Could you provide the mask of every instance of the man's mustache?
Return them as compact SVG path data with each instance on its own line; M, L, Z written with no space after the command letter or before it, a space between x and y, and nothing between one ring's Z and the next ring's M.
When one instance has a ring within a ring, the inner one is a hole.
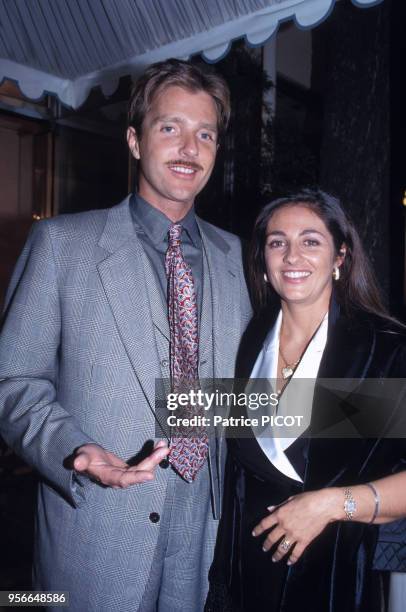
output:
M192 169L197 171L199 170L203 171L203 167L199 164L193 161L181 160L171 160L166 163L167 166L183 166L183 167Z

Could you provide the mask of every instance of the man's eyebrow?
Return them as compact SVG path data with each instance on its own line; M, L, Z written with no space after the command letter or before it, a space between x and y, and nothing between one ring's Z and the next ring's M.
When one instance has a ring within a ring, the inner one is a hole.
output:
M151 123L153 125L159 122L166 121L178 123L184 123L184 121L181 117L169 115L158 115L153 119Z
M201 126L202 128L217 132L217 126L216 124L206 123L202 123Z
M160 122L168 122L182 124L186 123L186 120L181 117L169 115L158 115L152 120L151 125L155 125ZM217 125L215 124L203 122L204 123L199 124L199 129L204 128L202 129L207 129L212 131L217 132Z

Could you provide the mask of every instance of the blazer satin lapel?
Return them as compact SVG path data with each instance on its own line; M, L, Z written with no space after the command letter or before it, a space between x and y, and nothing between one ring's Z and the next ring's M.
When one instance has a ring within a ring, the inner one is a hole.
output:
M267 335L274 325L280 309L278 304L274 308L270 308L258 315L253 317L250 322L242 337L237 357L236 372L236 378L245 380L249 378Z
M137 378L154 416L158 417L155 410L155 380L162 378L159 358L154 339L154 330L146 283L144 263L144 253L135 233L131 218L127 199L119 206L111 210L104 233L99 243L100 246L112 254L98 264L98 271L120 335ZM158 419L165 432L164 424Z
M375 334L373 328L366 325L362 325L343 316L334 317L329 317L329 326L328 339L320 367L314 396L311 425L312 432L320 432L320 438L314 437L310 438L308 460L305 479L307 487L314 488L320 486L333 485L349 468L357 470L357 466L361 467L362 461L360 454L360 438L352 438L348 436L353 430L351 424L345 417L344 406L337 401L333 393L329 402L329 394L321 379L364 379L367 374L369 365L373 356L375 344ZM344 432L342 437L323 438L322 432L331 428ZM328 452L328 461L326 461L326 452Z

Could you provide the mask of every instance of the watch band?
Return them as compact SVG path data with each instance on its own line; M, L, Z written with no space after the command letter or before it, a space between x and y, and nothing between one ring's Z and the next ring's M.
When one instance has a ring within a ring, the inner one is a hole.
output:
M355 513L357 509L357 505L350 488L345 488L344 491L345 500L344 501L344 511L346 516L346 520L350 521L351 520L352 520Z

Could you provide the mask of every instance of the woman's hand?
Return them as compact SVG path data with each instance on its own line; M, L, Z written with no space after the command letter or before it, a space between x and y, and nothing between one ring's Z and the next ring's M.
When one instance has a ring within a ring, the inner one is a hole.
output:
M279 506L269 508L270 514L261 521L253 530L253 536L257 537L267 530L273 528L264 541L263 548L266 552L280 540L279 544L272 557L273 561L278 561L289 553L288 565L295 563L300 557L306 548L324 529L328 523L342 518L343 496L341 488L327 488L317 491L307 492L291 497Z

